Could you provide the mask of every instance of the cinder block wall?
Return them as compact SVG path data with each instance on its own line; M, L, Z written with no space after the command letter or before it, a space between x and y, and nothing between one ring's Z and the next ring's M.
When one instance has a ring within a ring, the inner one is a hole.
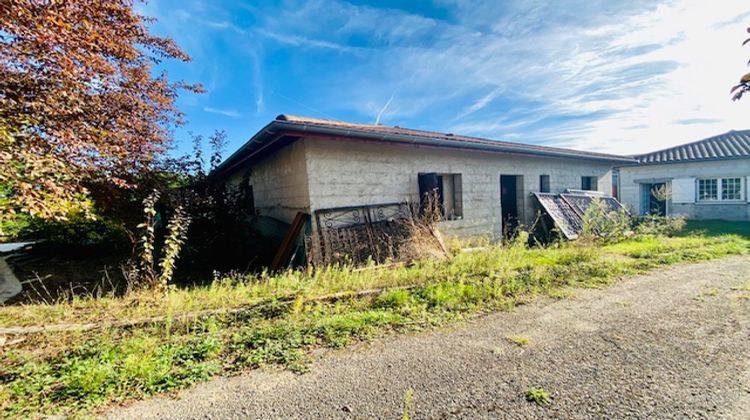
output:
M584 160L526 157L513 155L442 149L411 145L390 145L379 142L345 141L334 139L304 139L310 203L311 210L325 208L419 200L418 174L430 172L445 173L457 173L462 175L463 220L442 222L441 230L448 235L464 236L481 235L499 236L502 232L500 198L500 175L523 175L523 212L526 225L535 219L535 206L530 193L539 191L539 175L550 175L551 192L561 192L568 188L580 189L582 176L594 176L598 178L599 191L611 193L611 172L609 163Z
M233 187L238 187L244 178L253 188L255 207L260 215L274 218L290 224L298 211L310 213L310 201L306 163L305 143L301 141L296 141L258 162L244 165L236 170L228 179L227 184Z
M682 178L743 177L745 181L745 199L749 195L747 178L750 174L750 159L710 161L653 165L630 166L620 168L620 200L636 214L640 213L641 205L640 183L659 182L665 182L670 183L671 179ZM669 200L667 204L668 214L672 216L682 216L693 219L750 220L750 206L747 201L739 203L715 203L701 202L692 204L688 203L675 204Z

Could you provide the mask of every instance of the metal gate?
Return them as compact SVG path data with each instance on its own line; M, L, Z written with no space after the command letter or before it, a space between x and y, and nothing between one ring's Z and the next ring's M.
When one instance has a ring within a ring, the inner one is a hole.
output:
M315 210L314 214L316 226L317 252L313 252L313 260L319 264L350 263L356 265L362 265L371 260L382 262L388 259L395 259L400 245L408 235L408 230L405 222L412 219L412 213L408 203L386 203L382 204L341 207Z

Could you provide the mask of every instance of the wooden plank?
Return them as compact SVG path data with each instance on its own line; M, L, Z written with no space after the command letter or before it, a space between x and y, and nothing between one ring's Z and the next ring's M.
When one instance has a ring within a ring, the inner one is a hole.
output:
M286 233L278 250L271 264L271 270L275 271L280 269L289 259L298 237L307 220L308 215L302 212L298 212Z

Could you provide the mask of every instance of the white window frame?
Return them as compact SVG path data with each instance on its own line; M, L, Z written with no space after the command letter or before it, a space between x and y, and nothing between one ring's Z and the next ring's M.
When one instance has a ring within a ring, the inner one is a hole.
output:
M745 201L746 179L741 176L725 176L723 177L707 177L697 178L695 186L696 202L699 203L718 203L722 202L727 203L737 203ZM740 182L740 197L735 199L723 199L723 182L728 179L738 179ZM700 181L716 180L716 199L709 199L701 198L700 189Z
M744 201L744 197L745 187L743 177L725 177L720 180L720 199L723 201ZM736 198L728 199L724 199L724 182L728 180L735 180L739 181L739 196Z

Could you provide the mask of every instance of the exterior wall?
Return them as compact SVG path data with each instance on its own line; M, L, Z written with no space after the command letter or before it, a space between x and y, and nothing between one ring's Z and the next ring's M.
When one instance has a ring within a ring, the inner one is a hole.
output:
M670 200L667 201L667 214L671 216L683 216L690 219L750 220L750 206L747 201L748 195L748 178L750 174L750 159L710 161L653 165L645 165L624 167L620 168L620 200L636 214L640 213L641 207L641 198L640 183L665 182L670 186L672 179L683 178L742 177L745 189L743 202L714 202L674 203Z
M238 187L245 177L253 189L255 207L259 215L271 217L290 224L298 211L310 213L310 205L305 154L305 142L297 141L259 161L243 165L227 177L227 185Z
M345 141L333 139L305 139L306 163L309 180L310 208L314 209L408 201L415 202L419 199L418 174L432 172L447 174L462 174L463 219L442 222L441 230L450 235L466 236L487 234L495 238L502 233L500 199L500 175L523 175L523 219L527 225L534 220L536 209L529 192L539 192L540 174L550 175L551 193L561 192L568 188L580 189L582 176L597 176L599 191L611 193L611 169L609 164L588 160L541 158L434 148L411 145L393 145L361 141Z

